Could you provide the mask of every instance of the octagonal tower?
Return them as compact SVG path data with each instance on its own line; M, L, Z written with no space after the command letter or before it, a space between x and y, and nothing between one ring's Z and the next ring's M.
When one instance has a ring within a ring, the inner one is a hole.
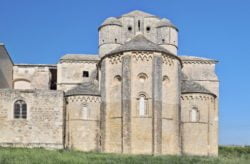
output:
M123 15L117 18L112 17L105 20L103 24L99 28L99 52L100 56L104 56L104 55L109 53L117 47L124 44L133 38L138 34L143 34L146 38L154 43L159 45L163 47L173 54L177 56L178 44L178 31L177 27L172 24L168 19L162 19L158 17L151 14L136 10L129 13Z

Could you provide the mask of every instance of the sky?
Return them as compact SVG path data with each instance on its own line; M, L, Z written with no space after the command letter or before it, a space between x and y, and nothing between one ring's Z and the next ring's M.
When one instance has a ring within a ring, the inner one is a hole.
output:
M56 64L61 56L68 53L76 53L97 54L98 50L98 28L105 18L113 16L119 16L133 10L142 10L160 17L169 19L179 28L179 54L183 55L200 56L219 60L216 70L220 80L220 96L219 143L222 145L250 145L250 66L249 62L250 58L250 0L186 0L0 0L0 42L4 43L14 62L14 63L47 64Z

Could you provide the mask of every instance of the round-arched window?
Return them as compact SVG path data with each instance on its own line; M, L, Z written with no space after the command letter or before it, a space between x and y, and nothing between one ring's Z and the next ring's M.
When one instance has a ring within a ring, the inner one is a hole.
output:
M139 75L138 73L138 78L140 83L144 83L148 77L147 76L145 73L140 73Z
M114 78L114 82L116 83L120 83L122 81L122 77L120 75L116 75Z
M25 101L23 100L17 100L14 104L14 118L17 119L26 119L27 117L27 105Z
M169 77L166 75L164 75L162 81L165 83L169 83L170 81Z
M190 121L193 122L198 122L200 118L199 113L199 111L197 107L192 107L192 109L190 111Z
M139 108L139 112L138 110L139 116L145 116L147 112L146 113L147 109L147 105L146 101L147 103L146 96L142 94L139 96L139 103L138 101L139 105L138 103Z

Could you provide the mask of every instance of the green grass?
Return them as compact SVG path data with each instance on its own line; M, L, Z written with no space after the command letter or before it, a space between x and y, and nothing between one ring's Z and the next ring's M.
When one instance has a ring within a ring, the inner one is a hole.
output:
M0 148L0 164L38 164L42 163L49 164L68 164L93 163L97 163L104 164L102 163L113 164L135 164L140 163L151 164L191 164L195 163L208 164L215 164L219 163L228 164L232 163L233 164L241 163L245 164L250 163L250 147L220 147L219 152L219 157L208 157L186 156L161 156L139 155L128 155L110 154L90 152L86 153L86 152L59 150L32 149L20 148Z

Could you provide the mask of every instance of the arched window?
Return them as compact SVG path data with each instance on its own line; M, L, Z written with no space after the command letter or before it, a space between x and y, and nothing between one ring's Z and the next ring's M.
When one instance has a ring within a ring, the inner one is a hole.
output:
M14 104L14 118L17 119L26 119L27 117L27 105L25 101L21 100L17 100Z
M169 77L166 75L164 75L162 81L165 83L169 83L170 81Z
M145 73L140 73L139 72L138 77L140 83L144 83L148 77L147 76Z
M85 119L89 119L90 112L88 106L87 105L83 105L82 110L82 118Z
M143 116L147 115L147 99L145 95L141 94L138 99L138 112L139 116Z
M193 122L198 122L199 120L199 112L197 107L193 107L190 111L190 121Z
M122 81L122 77L120 75L116 75L114 78L114 81L116 84L121 82Z

